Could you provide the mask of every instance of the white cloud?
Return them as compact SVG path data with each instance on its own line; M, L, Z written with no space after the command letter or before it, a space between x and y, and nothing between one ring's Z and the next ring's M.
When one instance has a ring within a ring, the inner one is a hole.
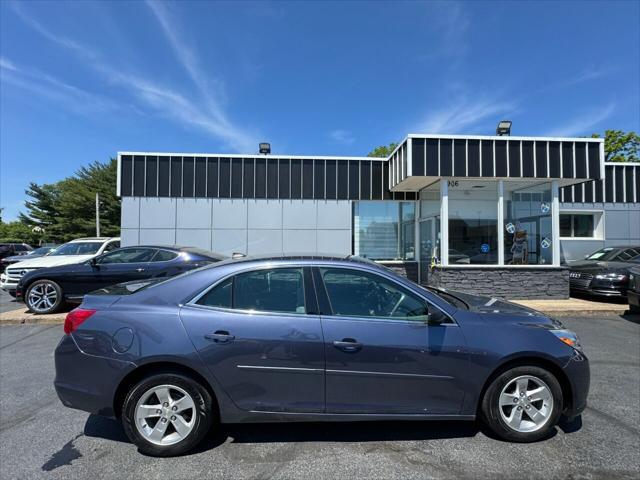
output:
M430 112L412 131L418 133L451 134L463 132L468 132L482 123L487 125L495 123L514 112L518 106L512 101L507 101L494 97L482 97L477 95L463 94L455 98L449 97L447 106Z
M350 145L354 143L355 139L351 132L346 130L340 129L336 129L329 132L329 138L333 141L345 145Z
M183 41L179 33L179 27L163 5L150 4L166 35L172 48L196 85L198 91L195 95L184 89L178 89L156 83L121 66L116 66L99 52L90 47L53 32L28 14L17 3L11 3L13 9L23 20L28 25L48 40L75 53L107 81L128 92L140 103L152 109L159 115L173 121L178 121L182 124L194 126L226 143L229 147L237 151L253 151L258 137L231 122L218 101L211 95L207 77L200 69L197 55Z
M547 136L567 137L587 135L592 134L594 129L602 122L611 116L617 106L612 102L602 107L589 111L569 121L558 127L547 132Z

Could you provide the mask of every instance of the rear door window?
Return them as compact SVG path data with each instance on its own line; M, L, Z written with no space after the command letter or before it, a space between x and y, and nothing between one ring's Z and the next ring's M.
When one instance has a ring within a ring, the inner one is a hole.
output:
M238 274L220 283L200 297L195 304L212 307L219 307L253 311L298 314L306 314L303 268L276 268L274 269L262 269Z
M174 259L178 256L178 253L166 250L158 250L158 251L154 257L153 256L152 262L161 262L170 261Z

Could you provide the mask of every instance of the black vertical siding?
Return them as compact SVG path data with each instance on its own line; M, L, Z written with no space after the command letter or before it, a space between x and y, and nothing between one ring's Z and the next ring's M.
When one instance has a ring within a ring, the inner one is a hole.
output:
M520 165L520 141L508 141L509 165L509 177L518 177L522 176Z
M530 178L535 176L534 173L534 154L533 141L522 141L522 176Z
M279 198L284 199L290 198L290 160L286 159L279 159Z
M562 178L571 178L574 176L573 165L573 142L562 142Z
M371 194L371 162L364 161L360 163L360 199L369 199Z
M255 198L267 198L267 177L266 158L256 158L255 161Z
M426 176L439 176L439 162L438 153L439 149L438 144L439 143L438 139L426 139Z
M314 160L314 194L313 192L314 199L321 199L325 198L325 169L324 160Z
M495 143L495 177L507 177L507 144L506 140L496 140Z
M349 170L348 175L349 179L348 183L349 191L349 199L354 200L358 199L360 194L359 185L360 178L359 165L360 162L353 160L349 160Z
M207 196L213 198L218 197L218 179L219 167L218 158L214 157L207 157L207 169L208 173L207 178Z
M455 176L466 176L466 140L460 139L455 139L454 142L454 170L453 172Z
M625 175L625 185L626 195L625 202L630 203L634 202L634 182L633 175L634 167L628 166L624 167Z
M409 139L412 143L412 176L421 176L425 175L425 139L417 139Z
M600 178L600 148L599 143L590 142L588 145L588 154L589 174L589 178L598 179Z
M379 161L372 161L372 185L371 196L372 200L378 200L382 199L383 191L387 187L383 186L383 169L387 169L387 164Z
M270 157L267 161L267 198L272 199L278 199L278 160Z
M305 199L309 199L313 198L313 160L307 159L303 159L302 176L302 197Z
M560 178L560 142L554 142L549 142L549 176L553 178Z
M594 182L586 182L584 185L584 202L589 203L595 202L594 201Z
M468 140L467 150L468 152L468 157L467 161L468 165L468 173L467 171L469 177L479 177L481 173L480 170L480 144L479 140Z
M243 160L243 185L242 194L243 198L253 198L255 195L254 183L255 163L255 159L249 158Z
M587 174L586 143L584 142L575 142L575 174L576 178L589 178Z
M548 177L547 164L547 142L543 141L535 141L535 150L536 176L539 178L544 178Z
M146 159L146 168L145 191L145 195L151 197L157 196L158 176L157 166L158 164L158 157L154 156L147 156Z
M230 198L231 190L231 171L230 158L220 158L219 173L219 198Z
M121 196L132 196L133 166L132 156L128 155L122 155L121 158Z
M183 176L182 197L194 197L194 157L183 157Z
M440 176L452 176L453 172L452 165L452 148L453 142L449 139L440 139Z
M337 163L337 176L338 180L337 197L339 199L348 199L348 161L344 160L339 160Z
M481 163L482 167L481 176L486 177L490 177L495 176L494 167L493 141L483 140L481 143Z
M605 202L614 202L614 196L613 192L614 186L614 171L612 166L605 166Z
M614 167L615 183L616 189L615 198L614 202L624 202L624 186L625 188L624 179L624 168L620 166Z
M170 196L175 197L180 197L182 194L181 190L182 184L182 158L172 156L170 162Z
M242 159L238 158L231 158L231 198L242 198L243 172L243 168Z
M336 171L336 160L326 160L326 171L325 175L326 179L326 199L336 199L336 186L337 182Z
M389 168L384 168L382 169L383 175L383 187L382 191L383 197L382 197L384 200L391 199L392 195L388 188L389 182Z
M202 157L195 157L195 197L206 197L206 183L207 177L206 166L206 158Z
M597 180L593 183L595 183L595 196L594 201L598 203L603 202L604 202L603 189L604 184L604 180Z
M133 186L133 196L144 196L145 168L145 156L134 156L133 173L133 177L134 181Z
M293 199L298 199L302 198L302 161L299 159L291 159L291 193L290 197Z
M170 158L166 156L160 156L158 162L158 196L163 197L168 197L170 194Z

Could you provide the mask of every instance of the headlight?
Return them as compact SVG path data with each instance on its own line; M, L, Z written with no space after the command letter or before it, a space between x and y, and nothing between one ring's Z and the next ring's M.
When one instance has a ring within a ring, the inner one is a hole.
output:
M608 273L606 274L600 274L596 275L596 279L607 280L616 280L620 281L628 279L626 274L612 273Z
M582 351L582 347L580 343L579 339L576 333L567 329L559 329L557 330L550 330L550 332L556 336L559 340L573 348L579 351Z

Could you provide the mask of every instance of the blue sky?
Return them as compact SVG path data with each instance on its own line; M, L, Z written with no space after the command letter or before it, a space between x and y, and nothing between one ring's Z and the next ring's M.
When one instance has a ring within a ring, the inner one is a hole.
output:
M577 2L228 2L0 2L0 7L0 203L8 220L23 208L24 189L31 180L39 183L60 180L92 160L105 160L124 150L157 151L255 153L258 141L270 141L274 153L298 154L363 155L377 145L398 140L410 132L492 134L499 119L513 119L513 134L579 136L609 128L640 131L640 1Z

